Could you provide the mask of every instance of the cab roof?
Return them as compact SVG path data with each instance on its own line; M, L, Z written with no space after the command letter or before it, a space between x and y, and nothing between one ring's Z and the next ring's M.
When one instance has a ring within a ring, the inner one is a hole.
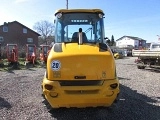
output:
M100 9L60 9L56 11L55 14L55 15L59 13L102 13L104 16L104 12Z

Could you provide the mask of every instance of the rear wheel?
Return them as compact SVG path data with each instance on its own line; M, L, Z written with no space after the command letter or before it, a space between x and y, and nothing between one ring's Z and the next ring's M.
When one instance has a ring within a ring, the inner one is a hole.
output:
M8 65L8 67L10 70L13 69L18 69L19 63L20 62L10 62Z
M43 101L42 102L46 107L48 110L52 110L53 108L52 107L46 99L44 94L42 94Z
M137 68L140 69L145 69L145 66L141 66L137 65Z
M137 67L139 69L145 69L146 65L145 67L145 64L143 60L139 61L138 60Z
M141 69L141 66L137 66L138 69Z
M4 67L4 64L2 63L0 63L0 67Z
M141 69L145 69L145 66L141 66Z

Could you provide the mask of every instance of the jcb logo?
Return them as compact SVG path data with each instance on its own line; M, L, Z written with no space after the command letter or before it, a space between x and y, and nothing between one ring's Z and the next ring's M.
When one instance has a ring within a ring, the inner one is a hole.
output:
M106 72L104 70L102 73L102 78L106 78Z

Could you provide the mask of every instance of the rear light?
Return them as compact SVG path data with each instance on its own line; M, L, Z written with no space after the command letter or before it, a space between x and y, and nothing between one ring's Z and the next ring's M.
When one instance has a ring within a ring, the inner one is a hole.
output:
M48 84L46 84L45 87L45 89L50 90L52 90L53 86Z
M57 97L58 95L58 93L56 92L50 92L50 96L53 97Z
M110 86L112 89L116 89L118 86L118 84L116 83L112 84Z

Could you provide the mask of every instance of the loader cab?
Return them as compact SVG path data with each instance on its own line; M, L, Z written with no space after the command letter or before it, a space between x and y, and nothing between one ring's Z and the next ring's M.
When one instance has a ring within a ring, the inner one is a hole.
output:
M154 50L155 51L160 50L160 43L151 43L149 50Z
M50 46L48 45L40 45L40 60L41 62L45 62L46 63L47 62L47 58L50 50Z
M34 65L36 61L36 45L34 44L26 44L26 57L25 66L26 64L27 68L30 63L34 66Z
M12 68L13 69L17 69L19 64L18 59L18 45L16 44L7 44L6 48L6 52L8 63L8 67Z
M16 44L7 44L6 49L6 51L8 62L15 63L13 62L18 62L18 45Z
M55 21L55 43L72 43L85 44L90 43L88 44L103 43L104 41L104 24L103 22L104 14L101 10L97 9L96 9L92 12L87 12L87 10L71 10L71 12L66 11L62 9L62 10L57 11L55 14L56 17L54 23ZM82 12L79 12L80 11Z

